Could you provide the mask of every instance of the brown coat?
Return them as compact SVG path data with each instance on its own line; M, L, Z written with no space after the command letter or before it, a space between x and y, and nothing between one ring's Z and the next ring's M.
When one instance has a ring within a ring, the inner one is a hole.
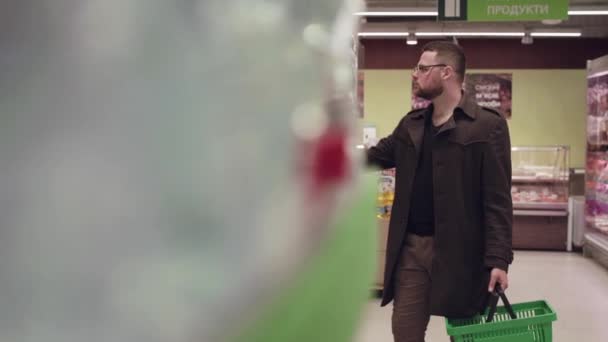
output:
M510 139L506 120L493 110L480 107L474 103L463 100L451 118L441 128L436 138L432 153L435 215L434 257L431 275L431 314L452 317L471 316L479 310L482 298L487 292L489 269L496 267L506 270L512 261L512 213ZM423 138L425 115L432 115L432 107L410 112L400 122L393 133L368 150L368 163L383 168L396 167L396 182L395 197L389 227L384 278L383 307L393 299L393 276L406 233L410 203L417 198L411 191Z

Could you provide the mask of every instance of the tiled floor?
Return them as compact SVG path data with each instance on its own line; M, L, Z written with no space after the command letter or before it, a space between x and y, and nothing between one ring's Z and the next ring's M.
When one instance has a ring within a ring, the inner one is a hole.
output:
M553 324L554 335L553 342L608 342L608 271L591 260L577 253L555 252L540 252L516 251L514 262L510 269L510 286L506 293L512 303L544 299L557 311L558 321ZM381 308L378 300L371 300L363 315L359 331L354 341L359 342L392 342L390 327L391 305ZM426 342L448 342L444 320L440 317L432 317L427 332Z

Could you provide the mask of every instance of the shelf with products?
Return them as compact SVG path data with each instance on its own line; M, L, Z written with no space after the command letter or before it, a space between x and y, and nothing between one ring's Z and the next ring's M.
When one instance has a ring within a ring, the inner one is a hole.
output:
M392 169L382 170L378 172L378 187L376 203L377 213L377 230L378 234L377 261L377 269L376 276L373 287L377 290L382 290L383 286L383 281L386 247L388 236L390 216L392 211L392 207L394 199L395 187L395 170L393 167Z
M585 218L586 226L601 233L608 234L608 152L600 151L588 151L586 164L586 189Z
M538 208L544 210L551 209L558 210L567 208L569 173L568 165L569 157L569 150L567 146L542 146L538 147L524 146L512 147L512 185L511 192L515 208L528 209Z
M567 174L563 175L558 178L552 178L554 177L546 178L539 177L533 176L512 176L512 181L515 183L561 183L568 182L569 179Z
M568 205L568 183L555 185L551 183L547 184L537 183L524 183L523 185L519 185L514 180L511 191L514 209L528 209L551 210L566 210Z
M598 216L590 217L586 217L585 220L587 227L594 229L601 232L606 233L608 234L608 215L596 215Z
M586 255L592 257L608 268L608 55L596 59L587 61L587 127L586 131L587 141L585 193L585 224L588 229L585 235L583 250Z
M383 219L389 219L394 199L395 187L395 168L388 169L379 171L378 189L377 200L377 217Z
M557 146L512 146L512 182L511 193L514 211L513 226L513 247L521 249L538 249L565 250L567 246L568 212L569 182L569 146L555 145Z

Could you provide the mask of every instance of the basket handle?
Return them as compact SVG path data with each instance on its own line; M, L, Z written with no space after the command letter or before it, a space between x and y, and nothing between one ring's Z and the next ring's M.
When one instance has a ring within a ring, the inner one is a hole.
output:
M504 291L499 284L496 284L494 290L491 294L490 298L489 305L488 304L489 310L488 315L486 319L486 323L492 322L497 308L498 299L500 297L511 319L516 319L517 317L512 308L512 307L505 294Z

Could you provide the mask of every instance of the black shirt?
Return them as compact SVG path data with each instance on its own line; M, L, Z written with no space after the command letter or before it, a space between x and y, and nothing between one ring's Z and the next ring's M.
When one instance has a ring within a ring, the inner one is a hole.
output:
M425 125L423 141L413 184L411 196L409 218L407 226L407 232L422 236L430 236L434 235L433 170L432 151L436 136L441 127L435 127L432 123L432 113L425 114Z

